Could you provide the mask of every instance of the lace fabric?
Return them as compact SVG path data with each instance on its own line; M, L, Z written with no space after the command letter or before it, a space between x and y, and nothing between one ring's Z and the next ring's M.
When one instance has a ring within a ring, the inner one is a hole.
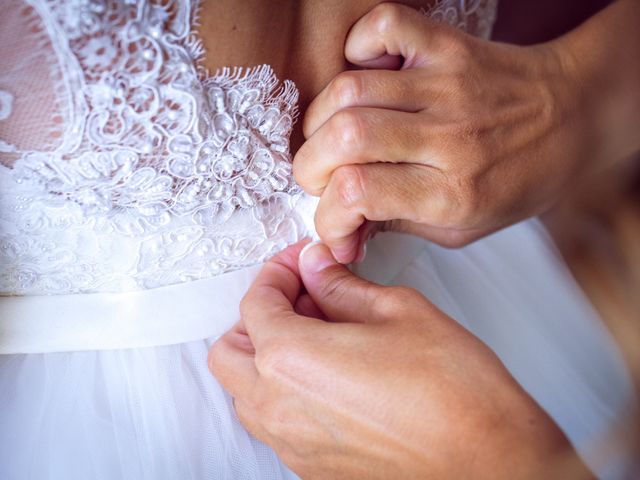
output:
M0 295L40 295L35 298L0 298L0 344L7 345L6 330L27 323L4 307L15 302L32 305L42 320L18 339L21 346L32 345L34 330L45 340L79 334L80 352L37 348L26 355L0 355L0 478L271 479L294 479L270 449L247 434L233 413L232 400L209 374L205 360L211 339L185 343L186 304L208 329L223 331L235 321L239 290L250 283L249 267L309 232L313 201L302 194L291 179L288 136L295 117L296 92L291 82L279 83L267 66L248 70L224 70L210 76L198 66L203 53L194 30L197 19L197 3L78 0L4 0L0 22ZM524 222L457 251L446 250L414 237L387 235L374 239L359 273L375 281L416 287L437 306L491 347L514 377L553 418L600 478L630 478L632 457L605 459L590 447L625 417L627 405L635 404L632 385L612 339L563 264L541 225L536 220ZM495 14L495 0L441 0L428 14L476 35L487 36ZM143 339L145 343L123 347L104 345L106 341ZM157 317L162 316L170 344L155 340L162 326ZM143 302L112 301L114 297L149 297ZM175 304L175 312L158 303L158 295ZM101 346L89 344L82 331L94 334ZM228 277L247 274L247 280L231 284ZM63 301L67 310L46 307ZM76 292L122 292L70 295ZM210 297L213 289L224 301ZM102 311L104 304L118 313ZM219 290L207 284L220 281Z
M496 19L497 6L498 0L440 0L429 10L424 13L432 19L444 23L476 36L487 39L489 38Z
M4 8L0 54L5 61L0 79L0 295L32 295L124 291L152 288L206 278L260 263L279 250L311 233L315 201L304 194L292 179L289 137L296 118L298 93L292 81L280 82L266 65L247 70L226 68L210 76L200 65L204 51L196 33L198 2L178 2L69 0L20 2L12 0ZM496 0L442 0L429 12L433 17L480 35L488 35L495 14Z

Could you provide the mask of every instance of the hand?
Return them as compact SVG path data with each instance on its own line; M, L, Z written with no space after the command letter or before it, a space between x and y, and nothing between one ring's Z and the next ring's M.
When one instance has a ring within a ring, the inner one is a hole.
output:
M307 192L321 197L316 216L316 230L338 260L346 264L361 256L362 244L377 230L393 230L420 235L446 246L457 247L546 209L581 175L596 166L634 151L640 129L636 118L636 130L620 127L614 136L619 140L621 130L634 133L634 143L618 141L613 149L600 128L605 108L594 107L609 97L602 89L602 77L590 89L589 80L597 76L577 67L575 54L585 59L597 56L586 53L582 32L548 44L524 48L485 41L433 21L411 8L394 4L381 4L355 23L346 41L345 57L363 70L342 72L314 100L305 114L303 129L308 140L294 158L294 177ZM637 19L638 3L631 0L619 15ZM632 105L639 105L632 95L626 95ZM386 69L401 64L399 71ZM607 122L618 126L623 122Z
M409 288L380 286L356 277L343 266L336 263L325 245L311 246L298 261L301 245L293 246L267 263L241 305L242 321L215 344L209 354L210 369L233 397L239 419L254 436L272 446L286 464L305 479L375 478L553 478L557 456L572 451L564 435L510 375L495 355L481 342L419 294ZM573 452L570 457L584 478L589 475Z

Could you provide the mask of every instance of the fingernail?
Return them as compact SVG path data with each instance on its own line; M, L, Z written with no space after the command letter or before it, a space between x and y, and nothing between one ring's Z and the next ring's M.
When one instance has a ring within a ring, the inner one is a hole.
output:
M311 273L317 273L332 265L337 264L330 251L325 245L319 242L311 242L304 247L300 253L299 260L300 268Z

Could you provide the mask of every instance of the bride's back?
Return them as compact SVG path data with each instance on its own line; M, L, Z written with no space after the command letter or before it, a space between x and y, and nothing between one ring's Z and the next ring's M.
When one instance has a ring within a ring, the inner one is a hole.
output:
M19 295L65 294L144 290L214 277L257 264L309 233L313 206L292 179L289 140L296 114L346 65L343 54L344 42L351 26L381 0L245 0L187 1L87 2L79 6L71 0L6 0L0 20L0 217L0 241L16 245L3 260L11 274L0 278L0 294ZM439 0L434 11L429 1L405 0L406 4L427 10L442 20L473 33L481 23L488 32L495 14L495 0ZM270 67L214 72L221 67L266 65ZM47 255L41 254L39 240L52 246ZM278 80L293 79L302 97L291 83Z
M301 105L303 106L326 85L331 78L347 67L343 54L344 42L351 25L383 0L271 0L248 0L240 2L233 0L210 0L202 5L200 34L206 50L204 64L212 71L225 66L235 65L250 66L267 63L273 67L278 77L295 81L301 93ZM428 11L437 0L402 0L398 2Z

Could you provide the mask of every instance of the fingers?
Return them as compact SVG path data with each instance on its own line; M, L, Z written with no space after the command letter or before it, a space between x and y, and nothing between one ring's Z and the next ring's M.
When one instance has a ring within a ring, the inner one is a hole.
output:
M369 61L363 61L360 66L366 68L374 69L393 70L400 70L402 67L404 62L404 58L400 56L385 55Z
M301 254L300 259L300 272L309 295L330 321L338 322L351 322L360 323L373 320L377 317L372 308L374 298L386 288L356 276L343 265L339 264L333 257L330 251L324 244L308 244Z
M391 3L386 3L377 6L359 20L352 28L347 38L345 46L345 57L353 64L367 67L375 60L385 56L402 56L405 60L404 67L432 61L434 56L438 55L440 42L435 39L447 29L443 25L430 21L420 12L409 7Z
M416 223L442 226L450 219L455 218L455 200L449 198L445 181L441 172L433 168L421 165L369 164L367 165L349 165L338 168L333 174L319 202L315 216L316 229L320 237L330 248L339 261L345 263L353 261L360 233L359 228L367 221L376 221L403 220Z
M308 302L299 303L304 296L300 297L301 285L298 268L299 253L307 241L303 241L286 249L266 263L241 304L241 321L212 345L209 351L208 363L210 371L233 397L245 402L260 394L256 391L260 377L260 359L274 350L266 343L272 338L284 338L307 320L306 327L312 319L297 315L294 310L294 304L311 311L315 305L307 295ZM243 423L252 431L258 432L260 428L259 422L249 422L250 417L243 415ZM238 414L242 416L239 409Z
M414 70L399 71L377 70L361 70L359 71L348 71L338 74L315 98L306 110L303 123L303 132L306 138L310 137L333 115L340 110L351 107L385 108L395 110L409 112L416 112L422 109L421 100L428 88L428 82L424 81L422 72Z
M428 123L415 117L424 113L409 113L383 109L355 107L339 111L320 127L312 137L300 148L294 159L293 170L296 180L309 194L317 196L321 195L335 169L343 165L381 162L435 164L436 157L430 146L436 143L426 127Z
M301 291L302 284L299 276L298 265L299 253L306 242L300 242L284 250L266 263L242 301L240 307L240 312L244 327L257 349L262 342L263 342L286 329L290 318L295 315L294 305Z
M233 329L221 337L209 350L208 363L211 372L228 392L234 397L246 398L250 396L258 378L258 372L256 368L254 355L250 340L244 335Z
M460 229L435 227L428 225L407 221L394 222L381 228L386 231L394 231L400 233L405 233L421 237L446 248L460 248L465 246L502 228L501 226L486 228L480 228Z
M319 319L326 320L326 316L315 303L309 294L302 294L298 299L295 305L295 310L298 315L315 318Z
M262 420L257 413L254 408L240 399L241 398L234 398L233 405L238 419L249 433L259 440L265 443L272 443L274 439L270 436L264 427L261 422Z

